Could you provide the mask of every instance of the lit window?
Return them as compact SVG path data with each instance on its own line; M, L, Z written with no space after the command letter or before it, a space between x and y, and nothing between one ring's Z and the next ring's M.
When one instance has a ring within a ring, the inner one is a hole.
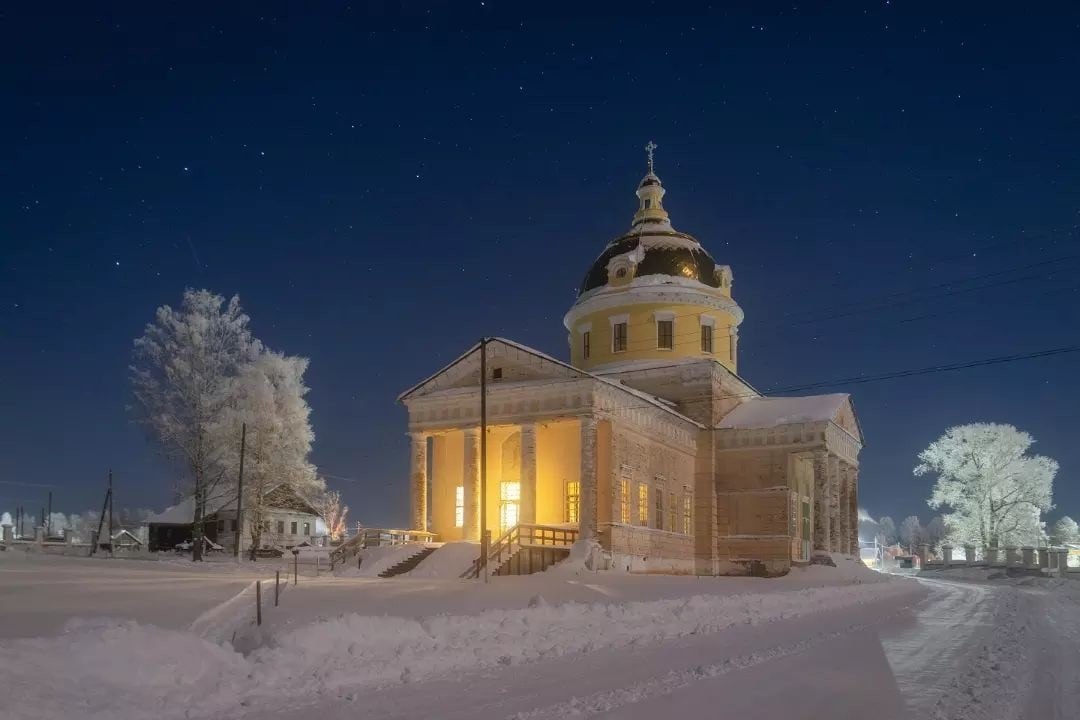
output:
M310 532L310 523L308 522L304 522L303 527L303 534L308 537L311 533Z
M464 523L464 486L457 486L455 490L455 527L463 527Z
M693 508L693 499L692 495L688 493L684 493L683 498L683 530L684 534L691 535L693 534L693 518L692 514Z
M565 485L565 502L564 515L566 523L578 523L580 520L580 484L576 481L567 481Z
M642 526L648 526L648 494L648 485L641 482L638 486L638 524Z
M674 321L670 319L658 320L656 324L657 328L657 347L661 349L673 349L674 337Z
M654 515L655 529L662 530L663 528L663 509L664 495L663 491L660 487L656 487L654 492L655 504L655 511Z
M586 360L590 357L591 347L590 348L591 340L591 331L586 331L582 333L582 346L583 356Z
M619 521L624 524L630 524L631 517L630 498L630 481L625 477L620 480L619 489Z
M520 482L502 482L500 485L500 527L503 532L517 525L519 521L520 495Z
M612 346L613 352L624 352L627 348L627 322L620 322L613 324L613 344Z
M700 328L701 332L701 351L707 353L712 353L714 345L713 340L713 333L714 329L712 325L707 325L703 324Z
M678 527L677 520L677 516L678 508L677 508L675 495L673 492L668 494L668 530L672 532L677 532Z

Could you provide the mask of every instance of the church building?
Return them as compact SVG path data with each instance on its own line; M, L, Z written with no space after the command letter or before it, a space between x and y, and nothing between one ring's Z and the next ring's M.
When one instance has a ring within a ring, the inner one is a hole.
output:
M492 538L492 573L512 554L506 548L590 538L601 548L593 562L634 572L778 575L820 553L858 553L857 486L862 434L848 394L765 398L738 374L739 328L745 316L734 298L732 268L717 263L696 238L674 229L664 204L665 190L654 170L650 142L648 171L637 187L638 206L629 230L609 242L585 273L577 299L564 318L570 349L568 362L507 339L495 338L480 343L399 397L408 410L411 445L411 523L414 530L434 533L439 541L480 541L482 506ZM486 368L486 502L481 502L481 365Z

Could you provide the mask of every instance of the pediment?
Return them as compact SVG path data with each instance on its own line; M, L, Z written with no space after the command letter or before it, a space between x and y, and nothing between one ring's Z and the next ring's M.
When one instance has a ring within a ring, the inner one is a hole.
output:
M537 350L500 338L493 338L486 342L488 382L506 384L545 380L572 380L587 376L588 374ZM462 388L479 387L481 363L480 344L478 343L433 375L401 394L398 399L404 401L442 391Z

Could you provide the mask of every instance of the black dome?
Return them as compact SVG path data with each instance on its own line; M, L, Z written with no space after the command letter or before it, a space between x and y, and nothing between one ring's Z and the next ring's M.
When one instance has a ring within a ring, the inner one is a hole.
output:
M642 259L636 266L635 277L650 275L664 275L695 280L710 287L720 287L720 283L715 274L716 263L709 253L688 235L673 230L649 232L643 235L636 232L625 235L611 242L586 273L579 291L579 297L590 290L607 285L609 280L607 267L611 258L636 250L644 238L646 242ZM665 236L691 242L676 242L669 244L662 243Z

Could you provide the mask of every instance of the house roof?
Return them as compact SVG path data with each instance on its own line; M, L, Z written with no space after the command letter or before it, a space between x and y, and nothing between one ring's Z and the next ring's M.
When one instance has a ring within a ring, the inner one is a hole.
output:
M265 495L268 500L269 508L286 507L318 516L318 512L290 487L282 483L274 486L266 491ZM188 525L194 521L194 498L189 497L176 504L167 508L161 512L150 516L147 520L147 524L169 525ZM208 499L206 505L206 517L223 510L235 508L236 497L230 490L227 496L220 493L215 497Z
M497 342L551 363L560 368L571 372L582 378L588 378L623 391L684 421L699 427L704 426L680 413L672 407L670 403L648 393L630 387L617 380L588 372L580 369L533 348L501 337L493 337L487 342ZM479 350L479 341L454 360L430 376L400 394L397 399L400 403L440 376L468 358Z

